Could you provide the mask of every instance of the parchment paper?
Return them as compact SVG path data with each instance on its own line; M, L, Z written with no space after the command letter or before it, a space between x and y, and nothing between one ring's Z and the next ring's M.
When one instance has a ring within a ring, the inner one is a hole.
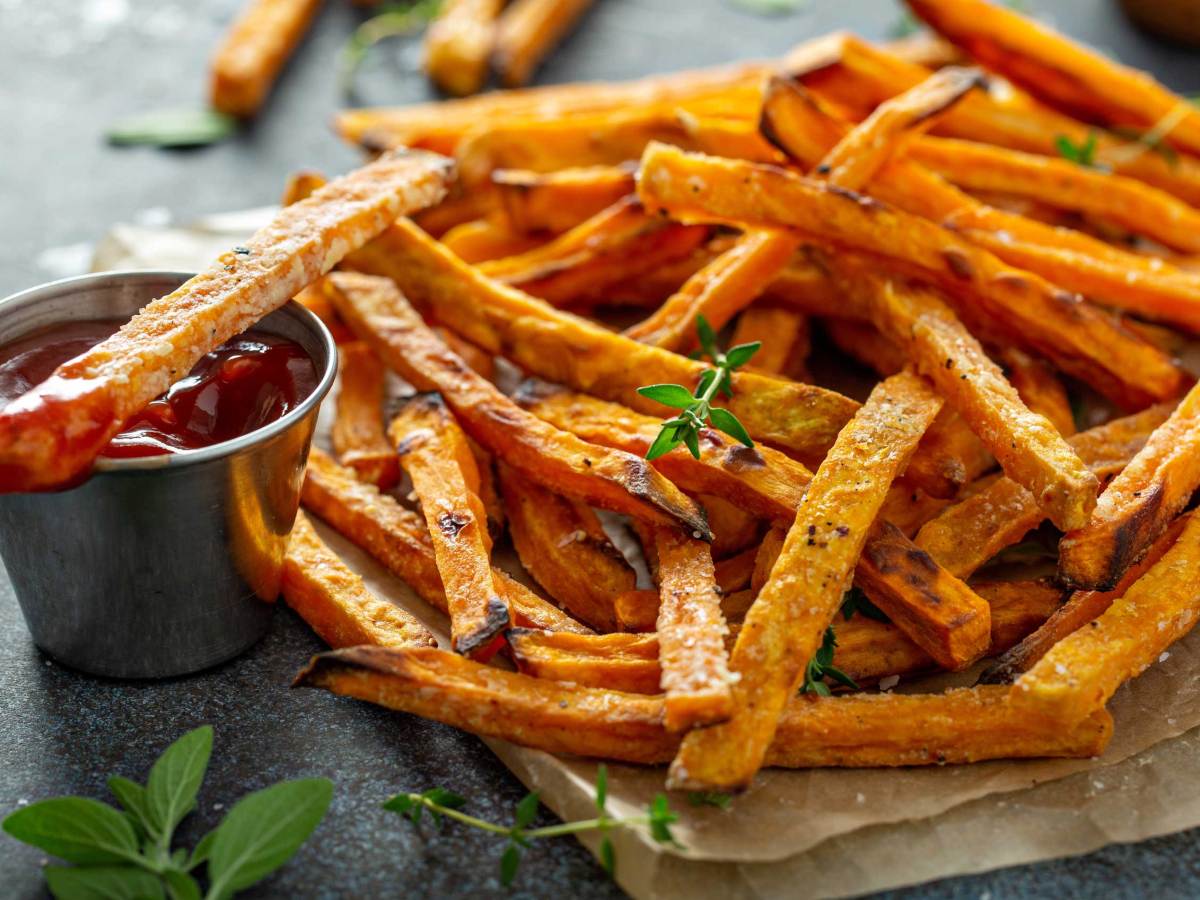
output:
M1117 730L1108 751L1099 759L1008 762L894 770L766 770L729 810L690 807L682 795L671 799L682 820L674 831L686 850L659 845L640 832L615 833L619 884L636 898L734 898L846 896L953 875L1086 852L1112 842L1133 841L1200 825L1200 733L1190 731L1200 724L1200 635L1193 633L1164 654L1159 664L1120 691L1111 703ZM219 252L245 239L271 213L267 209L208 218L182 229L118 225L98 245L92 268L202 268ZM486 741L506 765L563 819L590 815L596 763L561 758L498 741ZM318 522L318 530L378 594L414 612L444 640L446 620L352 544ZM663 769L609 765L609 807L616 814L634 814L663 788ZM901 686L927 690L946 680ZM321 419L327 425L332 404L327 404ZM512 558L497 563L513 568Z

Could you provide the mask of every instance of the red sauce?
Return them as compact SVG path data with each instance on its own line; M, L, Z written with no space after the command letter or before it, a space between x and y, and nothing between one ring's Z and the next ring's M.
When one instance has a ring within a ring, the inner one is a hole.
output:
M285 338L252 330L225 343L201 359L192 372L130 419L101 455L111 458L145 457L207 447L248 434L287 414L315 390L318 378L314 363L300 345ZM94 321L71 323L35 333L0 350L0 405L6 404L43 381L61 364L88 350L119 329L119 322Z

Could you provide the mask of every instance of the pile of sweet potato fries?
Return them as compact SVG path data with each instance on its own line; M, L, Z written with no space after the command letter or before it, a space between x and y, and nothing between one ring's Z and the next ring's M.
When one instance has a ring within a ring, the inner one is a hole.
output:
M1200 612L1200 519L1187 511L1200 481L1200 394L1173 356L1200 324L1200 110L1151 80L985 0L909 0L946 43L880 47L842 33L807 42L781 60L628 81L516 90L439 104L349 111L337 123L344 137L383 157L335 183L308 172L291 179L280 220L237 255L147 309L125 330L0 416L0 472L7 488L49 485L86 466L115 422L211 345L313 281L300 296L344 342L332 455L313 449L302 504L448 615L453 648L440 649L421 621L373 595L300 516L287 563L285 599L336 651L318 656L297 681L546 751L670 766L669 786L702 790L744 789L761 766L897 766L1017 757L1098 755L1113 732L1107 700L1191 628ZM919 672L967 669L988 658L977 686L926 695L862 690ZM990 564L1032 532L1057 564L1057 574L1029 578ZM879 378L861 403L814 382L853 365ZM493 565L492 546L507 535L538 591ZM637 534L652 582L618 549L620 528ZM211 334L191 296L233 309ZM389 369L413 390L398 406L389 399ZM456 180L430 152L455 158Z

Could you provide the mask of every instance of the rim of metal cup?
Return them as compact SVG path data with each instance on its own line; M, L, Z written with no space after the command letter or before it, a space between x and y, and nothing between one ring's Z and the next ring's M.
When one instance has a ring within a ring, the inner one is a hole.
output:
M311 413L323 400L336 378L338 365L337 347L332 335L319 317L295 300L290 300L278 310L286 310L314 332L326 353L326 361L315 388L298 406L283 416L245 435L206 447L144 457L120 458L98 457L93 468L97 472L128 472L180 467L204 463L237 453L286 431ZM31 295L49 292L60 295L73 288L100 282L177 280L180 286L197 274L174 270L129 269L98 272L51 281L19 292L0 300L0 319L6 307L26 299ZM319 360L313 359L314 368Z

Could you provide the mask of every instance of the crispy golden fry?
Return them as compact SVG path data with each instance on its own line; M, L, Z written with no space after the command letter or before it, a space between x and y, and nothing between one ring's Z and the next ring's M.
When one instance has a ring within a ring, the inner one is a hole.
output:
M495 92L464 99L387 108L379 107L341 111L335 121L335 128L347 142L381 141L388 146L402 145L453 154L464 136L478 126L521 119L559 120L568 117L581 118L589 125L593 114L651 107L686 109L716 103L729 111L745 108L749 117L757 107L760 82L768 67L760 62L701 70L692 70L617 83L580 83Z
M484 262L478 267L484 274L560 306L593 299L602 300L610 287L670 260L685 256L698 247L709 234L704 226L686 226L647 217L634 197L628 196L546 244L519 255Z
M758 547L751 546L734 555L715 561L715 577L717 585L721 593L726 599L748 587L750 583L758 550Z
M990 610L987 603L962 582L937 565L896 527L884 522L875 524L855 571L855 581L904 633L946 669L962 669L982 656L989 648L991 640ZM914 568L927 577L921 584L914 585L911 572Z
M456 333L445 328L435 326L434 331L446 344L452 351L463 359L473 371L490 381L495 381L495 360L493 356L482 350L477 346L463 339Z
M331 440L335 455L342 464L354 470L364 480L387 490L399 480L399 462L394 448L385 435L383 406L386 388L386 369L370 349L360 341L342 346L340 353L340 388L336 400L336 412L331 431Z
M761 346L752 361L754 369L770 374L780 374L803 381L808 380L805 363L811 348L811 332L808 320L800 313L790 309L764 304L756 304L742 312L738 317L730 343L732 347L746 343L760 342Z
M989 206L955 188L911 159L893 159L879 171L869 187L872 195L903 210L950 226L953 230L1008 263L1033 272L1062 287L1104 299L1108 303L1154 317L1200 328L1200 284L1191 274L1166 263L1122 250L1081 232L1059 228ZM764 107L763 130L775 143L806 164L814 163L817 146L849 126L795 83L777 77L770 82Z
M1200 517L1191 516L1175 544L1120 598L1086 628L1079 629L1054 646L1013 685L1011 701L1015 711L1052 718L1062 724L1077 722L1095 709L1102 708L1120 685L1152 665L1166 648L1191 630L1200 612Z
M1082 527L1095 506L1099 482L1048 419L1029 410L999 368L941 299L930 290L895 285L857 262L832 261L838 280L848 295L863 298L873 307L875 323L895 342L904 346L911 361L933 384L998 461L1008 477L1030 491L1050 519L1062 529Z
M452 95L463 96L478 92L487 80L489 60L493 49L497 20L503 6L503 0L442 0L436 17L427 29L424 40L424 69L433 82L441 89Z
M780 151L763 138L751 118L729 118L723 109L716 108L708 114L679 109L675 111L675 116L682 126L687 137L685 144L700 152L749 160L762 163L784 164L787 160Z
M658 639L656 634L579 635L516 628L508 634L514 658L520 671L541 678L634 693L653 694L659 691ZM937 667L935 661L894 625L857 615L848 620L834 620L838 641L833 664L862 686L892 675L905 676ZM992 627L991 644L993 651L1003 651L1034 631L1059 609L1064 591L1047 581L990 582L977 584L977 590L990 606Z
M543 241L525 234L513 231L506 223L489 217L461 223L449 229L441 238L443 244L466 262L474 264L502 258L531 251L541 246Z
M926 137L909 145L908 156L965 190L1000 193L1035 200L1062 209L1089 215L1153 239L1173 249L1187 253L1200 253L1200 211L1165 191L1135 179L1087 167L1065 160L952 138Z
M727 789L747 786L761 765L788 697L796 691L806 664L818 648L825 630L839 607L871 525L889 489L942 403L916 375L900 374L882 383L839 437L809 485L770 578L748 613L729 662L737 680L733 687L736 709L729 722L687 735L667 777L671 786L701 789Z
M861 191L880 169L895 155L902 153L912 139L930 128L938 118L974 88L987 86L978 70L955 67L950 67L933 73L925 81L879 106L867 119L844 138L824 156L815 171L829 182L850 190Z
M508 604L501 598L492 572L486 512L478 495L479 473L466 437L438 394L424 394L409 400L387 430L423 511L447 601L453 649L464 655L487 660L499 647L503 633L511 624Z
M891 523L909 537L914 537L921 527L933 518L950 504L951 500L934 497L928 494L905 476L895 482L880 511L879 519Z
M966 578L1003 549L1015 543L1045 519L1030 493L1008 478L1000 477L954 506L948 508L920 529L915 543L942 566L959 578ZM1068 442L1100 480L1109 477L1124 468L1141 449L1152 432L1168 418L1170 406L1160 405L1075 435Z
M250 0L223 38L211 62L209 99L213 108L229 115L247 118L255 115L265 100L284 65L304 36L321 4L320 0Z
M543 232L562 234L633 193L635 188L633 169L629 167L595 166L579 168L569 168L549 173L542 173L513 169L498 169L492 172L491 185L497 196L499 204L512 228L525 234Z
M442 197L452 170L450 161L426 153L383 158L323 187L306 200L286 207L243 246L221 255L208 270L192 278L175 291L150 303L112 336L56 369L52 376L0 410L0 492L52 488L83 473L122 425L210 351L280 306L335 265L343 255L370 240L399 215L429 205Z
M846 108L864 116L879 103L918 84L930 75L930 69L900 58L852 36L842 33L825 40L816 54L794 54L789 72ZM1058 142L1061 137L1083 147L1095 129L1087 124L1051 110L1014 88L997 94L972 93L934 125L934 133L1059 158ZM1145 148L1100 131L1097 136L1096 161L1120 174L1152 184L1186 202L1200 205L1200 162L1186 156L1168 159L1162 154L1144 152Z
M552 752L649 764L665 762L675 752L680 739L663 728L663 698L565 685L485 666L441 650L358 647L318 655L297 677L293 685L316 687L440 721L470 732ZM770 748L764 751L766 765L796 767L839 766L891 766L974 762L992 758L1047 756L1085 757L1101 753L1111 735L1112 718L1102 709L1072 727L1049 725L1037 717L1015 716L1007 702L1007 687L960 689L937 695L860 695L828 698L798 697L787 704Z
M1063 384L1044 361L1037 359L1014 347L1006 347L998 353L1006 369L1008 380L1029 409L1047 418L1063 437L1071 437L1077 430L1069 397Z
M396 647L435 646L435 639L425 626L405 610L373 595L358 576L322 541L304 514L299 512L292 532L285 561L282 593L289 606L331 647L336 648L365 644Z
M508 87L518 87L527 83L542 60L569 31L583 13L590 7L592 0L514 0L501 16L497 24L493 62L501 81Z
M1085 526L1064 536L1060 545L1060 575L1069 583L1082 589L1110 590L1127 566L1140 556L1187 504L1200 483L1200 386L1195 386L1183 399L1167 421L1157 428L1127 466L1110 482L1101 495L1094 516Z
M760 518L730 501L715 495L696 494L695 499L703 506L712 533L711 552L714 557L725 557L739 552L756 543L761 533Z
M660 603L656 625L662 674L660 683L664 696L664 724L668 731L678 732L727 720L734 708L724 639L727 629L721 610L710 548L704 543L680 534L678 530L656 529L654 534L660 589Z
M1002 6L978 0L909 0L909 7L939 33L987 66L1051 105L1081 119L1115 127L1162 130L1166 142L1192 153L1200 153L1200 114L1187 99L1176 95L1145 73L1121 65L1039 23Z
M446 325L488 352L504 355L531 374L659 416L662 406L637 394L637 387L654 382L694 384L706 368L705 364L622 337L588 321L553 309L549 305L491 280L460 261L411 224L401 220L365 252L356 253L349 267L392 278L408 298ZM841 395L815 387L740 371L732 377L733 398L725 402L753 437L789 448L805 459L820 458L833 442L839 428L852 416L857 404Z
M960 415L1009 476L1034 494L1053 522L1065 529L1082 526L1094 506L1099 484L1047 418L1030 411L976 339L934 292L901 285L879 274L873 265L831 257L827 263L847 297L862 298L872 311L871 319L896 343L905 348L908 358ZM977 73L949 68L882 106L866 122L850 131L824 158L816 171L832 185L853 190L863 186L886 161L904 132L950 106L979 83Z
M375 486L358 481L353 472L339 465L315 447L310 453L301 500L306 507L372 556L408 585L426 602L445 612L447 603L430 536L421 517L400 505L390 496L380 493ZM498 569L492 569L497 588L510 607L514 622L523 627L589 634L588 629Z
M786 232L762 229L749 231L730 249L695 274L649 318L626 330L626 335L649 344L680 352L689 352L697 345L696 330L697 317L703 315L715 329L720 329L767 287L792 257L799 245L799 240Z
M802 464L771 448L759 445L751 450L712 429L705 429L700 445L701 459L695 460L685 448L678 448L654 460L652 465L685 491L716 496L757 517L789 523L812 475ZM623 406L542 383L525 382L513 398L526 409L559 428L574 433L585 441L644 456L659 431L661 420L635 412Z
M500 484L512 540L523 565L546 592L576 618L601 632L615 631L618 626L614 605L615 595L635 589L636 574L605 533L595 513L586 505L559 496L506 466L500 468Z
M624 632L653 632L656 627L660 598L658 592L654 590L637 589L617 595L614 599L614 607L619 629Z
M1009 684L1037 663L1053 646L1091 622L1108 609L1116 599L1123 596L1177 541L1190 516L1190 514L1175 519L1140 559L1126 570L1117 584L1111 591L1077 591L1037 629L1001 655L980 677L980 683Z
M487 381L474 373L438 339L389 280L350 273L336 273L327 282L340 315L388 365L420 390L438 390L466 431L496 457L539 483L589 503L663 525L680 525L705 540L711 537L701 509L640 457L586 443L522 410Z
M1183 375L1165 355L1125 330L1111 317L1031 273L1006 267L994 256L933 223L843 191L771 167L695 155L660 143L648 146L638 178L639 194L648 210L666 209L680 219L730 222L741 227L787 226L843 256L851 248L858 254L878 256L945 289L957 302L957 312L1036 351L1113 399L1132 406L1174 395ZM708 189L697 194L688 186L702 182Z
M289 175L285 183L285 187L281 197L281 206L288 206L308 198L319 189L325 186L328 182L324 175L318 171L310 169L301 169Z

